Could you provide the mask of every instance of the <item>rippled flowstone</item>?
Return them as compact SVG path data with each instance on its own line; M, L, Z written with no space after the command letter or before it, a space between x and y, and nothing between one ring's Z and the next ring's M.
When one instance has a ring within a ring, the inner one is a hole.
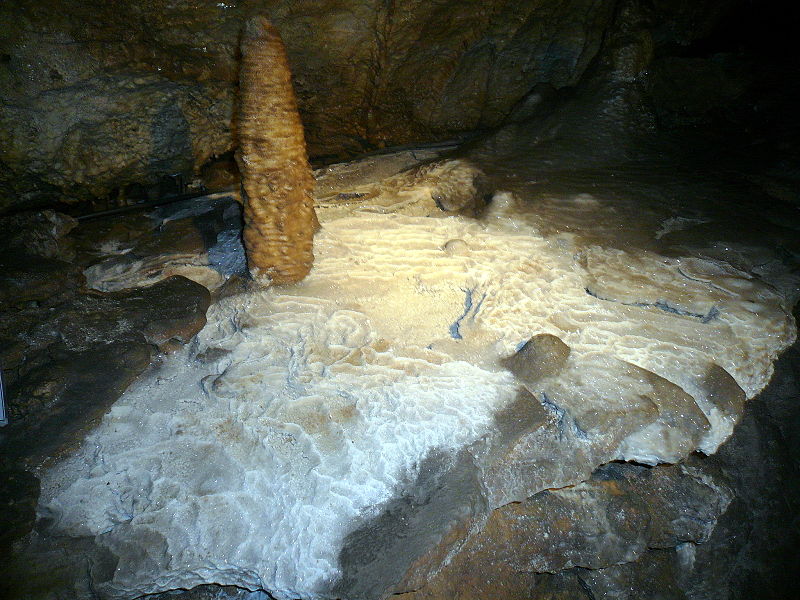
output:
M90 570L89 582L79 577L72 587L89 585L103 598L125 598L212 583L268 592L276 598L377 598L392 593L447 594L452 583L438 575L462 563L464 582L477 582L483 575L461 555L512 573L607 567L648 556L648 548L673 548L687 540L703 543L730 498L724 484L682 467L597 467L617 460L654 464L678 462L694 451L713 452L729 435L745 401L767 385L775 356L794 340L795 328L784 291L724 262L695 256L668 257L635 247L621 248L600 244L601 236L554 233L543 212L532 210L511 193L498 193L478 215L432 219L415 211L439 210L435 190L453 190L451 198L482 199L470 163L445 164L372 184L373 193L359 198L342 187L319 202L322 228L315 238L316 264L304 282L283 289L225 286L195 341L167 357L159 367L133 383L79 450L43 475L40 526L29 548L33 556L53 538L82 540L115 568ZM560 218L590 221L603 209L599 199L564 199ZM538 576L504 583L508 597L522 597L524 585L535 585Z

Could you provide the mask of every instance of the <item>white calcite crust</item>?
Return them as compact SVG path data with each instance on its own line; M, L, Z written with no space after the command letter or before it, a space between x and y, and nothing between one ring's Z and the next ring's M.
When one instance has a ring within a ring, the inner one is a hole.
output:
M120 558L113 580L98 584L101 594L119 598L210 582L267 590L277 598L335 597L330 588L341 575L340 555L346 535L415 477L420 464L433 451L452 453L470 447L484 472L491 507L557 484L576 483L601 462L617 459L651 462L674 461L694 450L713 451L730 433L739 414L717 406L706 380L710 364L722 367L750 398L768 383L776 355L795 339L795 327L783 298L767 284L726 264L698 258L665 258L654 253L580 244L572 234L543 233L534 212L506 193L478 220L460 216L443 219L352 210L325 223L315 239L316 263L302 284L230 296L214 305L199 339L136 383L116 404L79 453L45 473L40 510L52 516L54 533L92 536ZM497 449L494 416L513 402L523 383L500 364L535 335L556 336L569 347L569 360L556 372L526 386L553 418L513 448ZM574 212L594 210L585 198L571 207ZM528 460L529 479L513 469ZM550 457L574 457L574 467Z

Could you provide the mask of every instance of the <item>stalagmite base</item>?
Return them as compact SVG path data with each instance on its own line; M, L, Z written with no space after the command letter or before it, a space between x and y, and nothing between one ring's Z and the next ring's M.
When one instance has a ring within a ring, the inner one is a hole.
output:
M285 49L279 34L269 21L261 16L247 21L241 43L240 100L238 122L239 149L236 157L242 177L242 198L244 205L244 241L250 273L257 279L267 278L276 284L293 283L304 279L313 264L313 234L319 226L314 210L312 195L314 181L307 157L302 125L298 111Z

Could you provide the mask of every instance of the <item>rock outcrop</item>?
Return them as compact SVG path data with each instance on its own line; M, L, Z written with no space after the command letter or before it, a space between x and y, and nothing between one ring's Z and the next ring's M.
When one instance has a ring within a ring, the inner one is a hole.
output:
M31 203L109 195L134 183L150 187L175 174L190 175L210 159L235 148L232 127L238 75L237 46L242 25L251 14L268 14L285 39L311 156L327 160L389 145L449 138L500 124L514 109L530 101L542 87L556 90L578 85L613 28L634 39L645 26L657 44L688 43L707 32L726 3L657 3L635 19L612 2L581 0L508 3L503 1L430 3L417 0L374 1L328 0L321 2L175 2L144 0L123 4L24 0L0 6L0 210Z

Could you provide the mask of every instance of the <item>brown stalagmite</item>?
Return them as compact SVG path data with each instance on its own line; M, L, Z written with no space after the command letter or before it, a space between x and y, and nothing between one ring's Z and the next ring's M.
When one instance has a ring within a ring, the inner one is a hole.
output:
M302 125L298 111L285 49L279 33L265 17L254 17L246 23L241 44L240 97L238 127L239 146L237 158L242 178L242 198L244 205L244 242L250 271L254 278L268 277L275 285L301 281L308 274L313 262L312 236L319 226L314 209L312 195L314 179L308 162Z

